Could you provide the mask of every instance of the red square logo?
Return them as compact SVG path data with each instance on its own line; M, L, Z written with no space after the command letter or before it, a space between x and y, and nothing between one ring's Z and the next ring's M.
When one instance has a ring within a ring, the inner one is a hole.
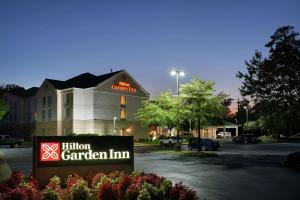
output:
M60 159L60 143L56 142L51 142L49 143L40 143L40 161L59 161Z

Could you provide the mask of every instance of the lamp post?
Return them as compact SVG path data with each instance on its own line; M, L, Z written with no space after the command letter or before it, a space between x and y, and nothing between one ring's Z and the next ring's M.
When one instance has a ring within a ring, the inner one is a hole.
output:
M247 106L244 106L244 108L246 111L246 122L248 122L248 110ZM246 134L248 132L246 129ZM245 126L244 127L245 129Z
M177 95L179 95L179 77L181 77L185 75L185 73L181 70L175 69L171 71L171 75L174 76L176 76L177 90Z
M246 122L248 122L248 109L245 105L244 108L246 111Z
M177 91L177 95L179 98L179 77L181 77L185 75L183 71L178 69L175 69L171 71L171 75L174 76L176 76L176 81ZM179 111L177 108L177 115L178 119L177 124L177 142L179 145L179 133L180 129L179 125L180 127L179 118ZM181 149L181 145L179 149L178 147L178 150L176 145L176 150L180 151Z
M114 115L113 121L114 135L116 135L116 121L117 117L115 116Z

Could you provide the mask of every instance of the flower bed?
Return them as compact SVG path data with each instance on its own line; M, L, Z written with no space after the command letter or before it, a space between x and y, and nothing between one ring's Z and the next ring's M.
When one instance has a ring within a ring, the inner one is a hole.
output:
M38 184L36 180L32 178L24 179L23 173L19 171L12 172L11 178L4 183L0 184L0 199L9 200L72 200L154 200L197 200L196 192L181 183L176 183L172 186L172 182L163 177L158 176L152 173L147 174L142 172L143 173L133 172L131 175L123 172L114 172L107 174L103 173L99 173L91 176L85 180L76 174L70 175L65 181L56 176L50 179L45 189L41 190L38 190Z

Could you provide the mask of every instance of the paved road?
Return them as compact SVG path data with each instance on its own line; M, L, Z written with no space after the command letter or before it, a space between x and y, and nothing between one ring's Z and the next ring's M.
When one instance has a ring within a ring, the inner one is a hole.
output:
M135 155L135 169L147 172L153 172L166 177L176 182L181 181L194 188L197 192L201 199L215 200L234 199L255 200L260 199L269 200L267 199L289 200L300 199L299 184L300 186L300 171L291 169L284 168L281 164L289 153L300 150L300 143L291 144L285 143L279 144L267 144L243 145L223 144L221 150L217 152L220 156L203 158L195 157L185 157L170 155L164 155L152 153L146 153L145 149L137 149ZM23 169L28 175L31 170L31 161L32 149L28 148L12 149L0 148L6 157L8 162L13 170Z

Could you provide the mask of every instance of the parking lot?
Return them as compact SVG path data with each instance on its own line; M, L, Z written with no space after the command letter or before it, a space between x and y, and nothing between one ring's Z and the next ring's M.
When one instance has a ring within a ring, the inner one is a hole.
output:
M300 143L280 143L278 144L240 144L236 145L232 144L225 144L221 145L221 149L217 152L218 156L210 157L167 155L155 153L149 153L141 147L135 149L135 169L140 171L153 172L166 177L176 182L181 181L195 189L201 199L211 199L215 200L224 199L281 199L300 199L300 195L298 190L300 183L300 170L286 168L282 165L287 154L300 150ZM22 170L27 174L31 172L32 148L23 148L13 149L1 147L0 150L4 155L12 170Z

